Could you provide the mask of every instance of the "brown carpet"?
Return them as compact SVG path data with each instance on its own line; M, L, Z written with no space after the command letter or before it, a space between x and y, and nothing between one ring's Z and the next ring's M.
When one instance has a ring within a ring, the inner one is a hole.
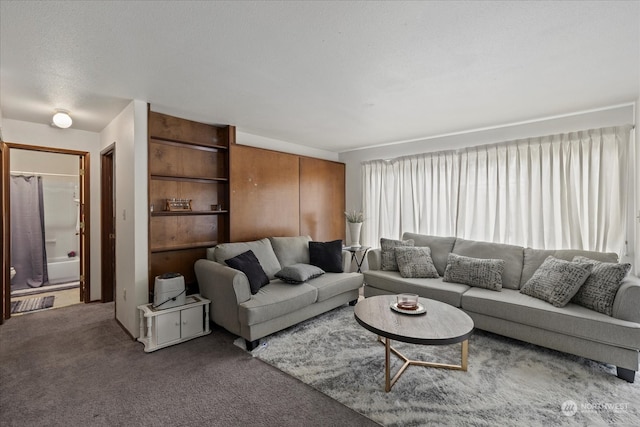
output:
M0 326L0 426L229 426L250 425L273 426L372 426L377 424L297 380L255 358L233 345L234 336L217 327L210 335L151 353L143 353L143 344L131 340L113 319L114 305L110 304L83 304L12 318Z

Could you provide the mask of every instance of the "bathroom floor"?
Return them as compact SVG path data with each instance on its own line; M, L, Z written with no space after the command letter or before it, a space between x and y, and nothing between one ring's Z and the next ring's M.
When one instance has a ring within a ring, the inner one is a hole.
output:
M46 310L64 307L80 303L80 293L78 287L75 288L59 290L52 289L51 291L39 293L36 295L24 295L14 296L12 292L11 301L17 301L31 298L44 297L52 295L55 296L53 307ZM11 316L17 316L36 312L38 311L30 311L28 312L11 314ZM45 311L43 310L37 310L40 311Z

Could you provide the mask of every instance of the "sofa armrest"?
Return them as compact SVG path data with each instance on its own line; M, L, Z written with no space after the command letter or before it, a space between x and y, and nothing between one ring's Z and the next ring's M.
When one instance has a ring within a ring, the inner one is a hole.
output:
M197 260L194 267L201 295L211 301L211 319L217 324L238 335L240 334L240 324L238 318L238 305L251 299L251 295L249 283L245 274L239 271L210 260L204 259Z
M640 323L640 278L629 274L623 281L616 295L613 306L612 317L637 323Z
M342 250L342 262L343 272L350 272L351 270L351 265L352 261L351 259L351 255L350 251Z
M378 248L370 250L367 254L367 258L369 270L380 270L381 268L381 249L379 248Z

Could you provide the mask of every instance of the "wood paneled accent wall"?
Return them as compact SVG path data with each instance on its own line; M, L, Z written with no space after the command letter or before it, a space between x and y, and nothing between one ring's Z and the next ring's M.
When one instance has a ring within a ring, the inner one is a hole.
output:
M231 176L230 199L232 213L230 235L231 241L248 241L270 236L299 236L299 158L295 155L235 144L230 147Z
M345 240L345 164L248 146L233 144L230 147L230 208L232 212L230 219L230 241L240 241L253 240L271 236L286 236L309 235L316 241L326 241L340 239Z
M300 157L300 235L308 235L318 241L327 241L340 239L345 240L345 164L307 157Z
M193 268L195 261L206 256L206 249L219 243L254 240L271 236L286 236L309 235L316 241L345 240L345 165L341 163L235 144L235 127L208 125L149 111L149 204L154 206L149 213L149 290L153 290L156 276L168 272L181 272L191 290L195 288L196 280ZM191 199L191 210L169 211L165 209L166 198ZM212 210L214 204L222 205L222 209Z

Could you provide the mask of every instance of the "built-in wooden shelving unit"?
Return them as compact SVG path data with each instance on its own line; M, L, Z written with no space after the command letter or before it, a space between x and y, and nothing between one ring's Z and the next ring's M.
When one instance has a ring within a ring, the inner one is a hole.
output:
M205 257L207 248L229 240L229 148L235 139L235 127L210 125L149 111L149 156L149 285L152 292L156 276L168 272L177 272L183 274L190 291L197 292L195 275L193 267L196 260ZM190 210L166 211L166 200L173 198L190 200Z

